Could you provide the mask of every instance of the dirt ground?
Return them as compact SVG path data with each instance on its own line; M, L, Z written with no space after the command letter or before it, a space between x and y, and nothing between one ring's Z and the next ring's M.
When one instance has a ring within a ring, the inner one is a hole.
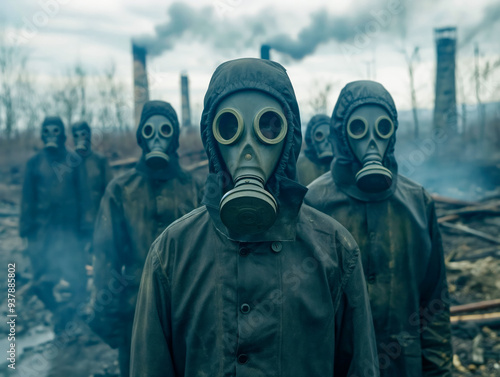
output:
M77 321L61 336L55 339L50 327L51 315L30 289L31 275L29 262L23 252L26 245L18 236L18 219L20 192L20 179L14 170L4 182L0 182L0 268L7 274L8 263L15 263L16 267L16 361L16 370L9 370L6 358L0 358L0 376L39 377L52 376L93 377L105 377L118 376L117 352L106 345L87 327L84 318ZM447 263L449 288L453 306L500 298L500 191L490 190L483 194L487 199L464 202L440 198L436 199ZM453 323L454 376L500 376L500 318L475 321ZM6 321L2 320L0 346L3 353L10 348L6 336L9 330ZM0 297L0 315L5 319L8 313L7 295L3 293ZM500 305L495 308L485 309L462 313L467 315L500 312ZM0 292L7 292L7 279L0 279ZM482 235L465 232L463 226L478 232Z

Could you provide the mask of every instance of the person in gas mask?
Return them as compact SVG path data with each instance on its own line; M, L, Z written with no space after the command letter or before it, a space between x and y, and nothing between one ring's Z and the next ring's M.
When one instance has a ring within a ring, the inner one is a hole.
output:
M68 321L74 318L76 306L84 301L86 284L85 257L80 240L82 219L81 197L77 172L74 167L78 165L78 156L66 149L65 144L66 138L64 124L59 116L45 117L42 126L41 138L45 147L27 162L23 187L19 228L20 236L28 240L27 252L30 259L34 279L33 290L43 303L53 314L54 332L58 335L63 332ZM61 286L65 287L63 296L59 293Z
M169 103L161 101L149 101L144 105L137 131L137 141L143 152L141 157L135 168L115 178L109 183L99 209L94 232L94 286L92 290L91 305L94 311L89 324L111 347L119 349L119 363L122 376L128 376L131 332L138 288L145 258L152 242L169 224L198 206L197 187L189 175L181 169L178 160L177 150L179 146L179 124L176 112Z
M293 88L284 68L274 61L246 58L225 62L217 68L206 92L201 122L201 135L209 160L210 173L206 181L204 205L168 227L152 246L144 268L135 316L132 345L131 376L218 376L239 374L289 376L377 376L376 352L368 299L357 247L348 232L335 221L302 203L307 189L295 181L296 161L301 145L300 115Z
M106 158L92 150L92 136L91 129L86 121L80 121L72 124L72 133L75 151L81 159L78 167L80 186L80 191L85 198L84 218L86 229L84 239L85 248L88 254L91 255L91 245L93 229L100 202L106 187L112 177L112 173L110 167Z
M305 137L306 148L303 154L300 155L297 164L297 172L298 180L302 185L307 185L326 172L330 170L330 165L333 158L333 150L329 139L330 125L330 117L320 114L312 117L307 125Z
M381 84L371 81L356 81L347 84L341 92L333 112L330 133L335 155L331 172L326 173L310 185L304 202L336 219L350 231L360 247L372 310L377 342L381 376L407 377L428 376L451 376L450 370L452 358L449 311L449 303L442 244L433 201L430 196L421 186L398 174L397 164L394 154L394 149L398 124L396 107L390 94Z

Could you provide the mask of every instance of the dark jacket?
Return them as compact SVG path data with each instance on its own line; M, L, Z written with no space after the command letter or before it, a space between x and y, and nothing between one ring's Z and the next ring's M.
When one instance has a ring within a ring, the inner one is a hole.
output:
M81 156L82 162L79 166L80 181L82 194L85 196L87 201L84 213L84 217L85 225L89 230L93 230L95 221L99 208L100 202L105 191L107 184L112 180L112 173L107 159L99 154L92 151L89 155Z
M297 177L299 182L304 185L307 185L326 172L330 170L330 166L332 159L332 157L321 159L318 156L318 151L316 150L315 143L317 143L314 139L313 134L317 127L323 124L329 125L330 121L330 116L319 114L312 117L308 123L306 128L305 139L306 148L297 161Z
M255 59L240 59L222 64L214 73L206 95L201 125L202 138L209 157L210 173L205 188L204 206L183 217L167 228L152 246L145 264L134 322L131 364L131 376L317 376L357 376L378 375L373 331L366 289L356 244L342 226L328 217L301 203L306 189L295 181L295 165L301 141L299 112L293 89L284 68L274 62ZM272 95L280 101L288 121L288 134L278 166L266 186L279 203L278 219L269 230L253 236L231 236L219 217L219 204L222 194L231 187L211 131L211 126L217 104L227 95L242 89L256 89Z
M315 162L306 155L305 154L301 154L297 162L297 176L300 183L304 185L308 185L317 178L322 175L326 172L330 170L330 162L327 163Z
M142 270L150 246L166 227L174 221L198 207L197 186L190 176L179 167L177 156L179 129L177 118L170 105L160 101L149 101L144 108L137 134L139 145L143 144L141 139L141 128L150 116L156 114L164 114L171 119L174 130L174 147L169 151L170 163L165 169L157 170L148 167L143 156L134 168L115 178L109 183L101 202L94 233L94 282L91 301L94 315L90 323L94 331L113 347L121 346L126 340L131 327Z
M366 194L355 186L355 174L361 167L350 150L345 130L350 113L358 106L368 103L374 103L384 107L389 112L397 128L397 113L390 94L379 84L367 81L349 83L341 93L332 117L331 134L335 149L335 155L331 172L326 173L310 185L304 202L336 219L350 231L360 246L365 276L367 281L378 347L381 375L394 377L451 376L452 355L449 316L449 302L442 245L433 201L430 196L422 187L408 179L397 174L397 165L394 155L395 136L391 141L383 162L394 174L392 186L385 192Z
M74 167L79 158L74 153L67 151L63 145L58 151L50 151L43 149L30 159L26 165L25 176L23 184L19 231L20 236L28 239L28 254L32 259L35 278L39 279L43 275L45 279L57 282L61 277L74 273L76 268L85 278L83 248L79 241L82 211L80 200L79 184L78 175Z

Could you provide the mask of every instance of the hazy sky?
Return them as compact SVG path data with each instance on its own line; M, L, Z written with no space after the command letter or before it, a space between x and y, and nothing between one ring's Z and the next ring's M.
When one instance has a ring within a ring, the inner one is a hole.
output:
M291 5L291 1L237 0L191 0L180 2L168 2L157 0L36 0L3 1L0 17L0 31L4 31L8 41L18 43L32 50L32 71L44 82L44 78L60 74L78 61L96 73L115 61L120 76L131 93L132 73L131 38L135 38L150 49L148 68L150 76L151 98L168 100L180 111L179 76L182 71L189 74L193 117L197 122L202 108L203 97L213 70L223 61L240 57L259 57L261 43L271 43L271 57L286 67L295 89L304 118L310 118L311 109L308 103L315 91L330 82L334 85L329 107L330 114L341 87L350 81L360 79L373 79L382 83L392 94L399 109L407 109L410 105L409 81L403 49L410 53L417 45L420 50L420 60L416 67L415 74L419 107L433 107L435 71L435 46L433 38L433 27L458 26L458 80L465 85L466 100L472 103L474 99L471 83L474 43L479 43L483 61L500 58L500 2L493 0L449 0L435 1L427 0L327 1L311 0Z

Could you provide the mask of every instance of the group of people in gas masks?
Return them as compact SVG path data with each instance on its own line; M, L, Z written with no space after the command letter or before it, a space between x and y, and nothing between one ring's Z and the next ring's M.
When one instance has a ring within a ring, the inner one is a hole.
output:
M206 91L200 129L209 164L209 174L202 188L178 163L179 125L175 111L167 102L150 101L145 104L137 130L137 141L144 153L135 168L107 182L107 174L100 175L103 185L93 233L93 284L90 303L95 312L90 327L114 348L118 348L122 376L379 376L451 376L452 357L448 297L443 251L433 201L422 187L398 174L394 151L398 123L396 107L390 94L381 84L371 81L349 82L340 93L331 118L323 115L312 117L306 132L307 152L297 163L302 143L300 114L293 87L284 67L274 61L246 58L225 62L216 69ZM84 163L62 175L55 167L67 159L62 121L47 117L41 129L46 148L28 162L23 193L21 235L28 238L35 276L54 270L54 276L80 285L84 256L69 241L80 232L89 233L89 191L97 193L97 174ZM86 155L93 155L87 142Z

